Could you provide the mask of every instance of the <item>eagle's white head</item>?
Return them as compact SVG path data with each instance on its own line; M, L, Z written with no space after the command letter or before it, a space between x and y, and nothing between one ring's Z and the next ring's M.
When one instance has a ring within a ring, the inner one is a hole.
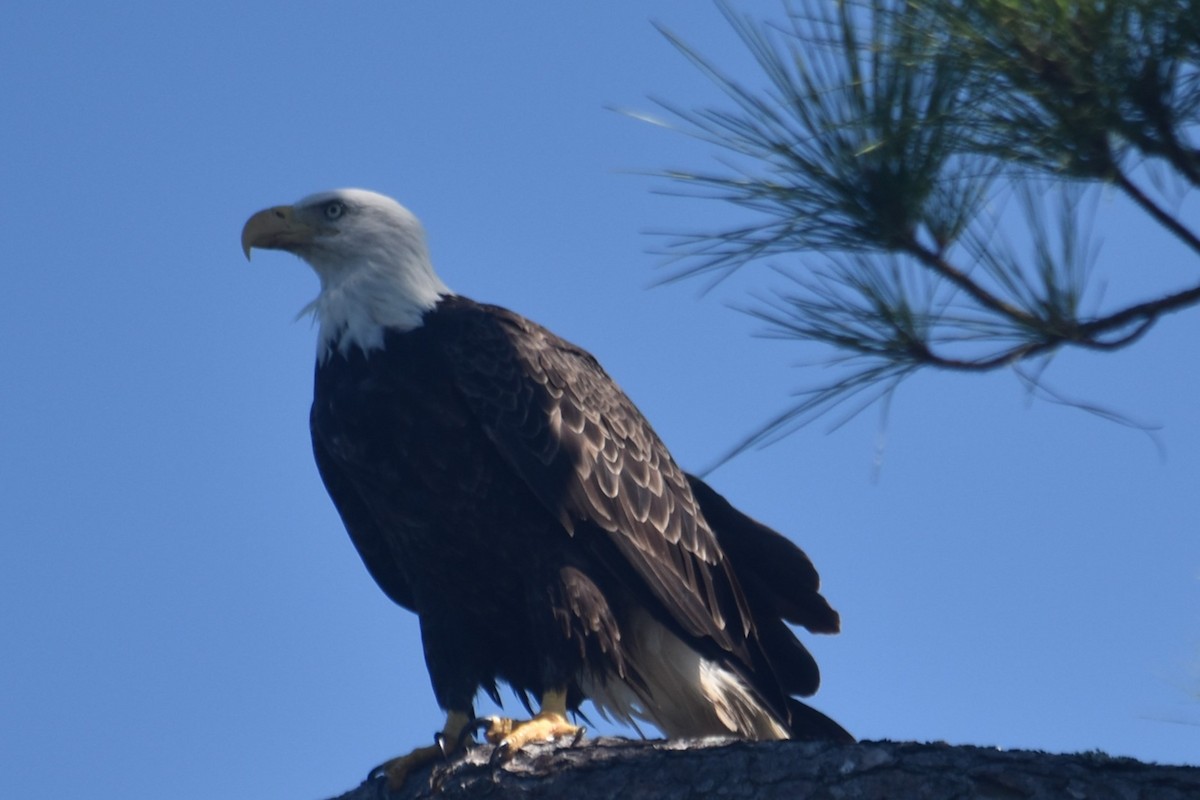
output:
M361 189L343 189L309 195L293 205L267 208L251 216L242 230L242 247L248 259L252 248L285 250L302 258L317 272L321 285L320 295L304 310L314 314L319 323L318 356L323 360L335 349L346 355L354 345L366 352L382 346L385 328L409 330L422 325L422 316L450 291L433 270L422 226L412 213L389 197Z

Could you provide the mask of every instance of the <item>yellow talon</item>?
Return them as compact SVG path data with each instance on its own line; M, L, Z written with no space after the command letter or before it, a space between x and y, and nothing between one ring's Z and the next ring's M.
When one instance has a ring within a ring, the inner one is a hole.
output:
M389 789L395 791L401 788L410 773L444 757L441 748L436 745L431 745L417 748L405 755L394 758L377 767L374 773L382 772L386 775Z
M496 745L492 758L493 763L508 758L527 745L533 742L551 741L559 737L570 736L577 742L586 730L569 722L566 717L566 692L551 691L543 695L541 711L528 721L519 722L506 718L493 717L484 735L487 741Z
M382 773L386 775L389 789L394 791L400 789L409 775L414 771L443 758L460 743L460 737L471 721L471 715L451 710L448 714L446 723L439 737L440 741L436 744L417 748L407 754L388 760L371 771L372 776Z

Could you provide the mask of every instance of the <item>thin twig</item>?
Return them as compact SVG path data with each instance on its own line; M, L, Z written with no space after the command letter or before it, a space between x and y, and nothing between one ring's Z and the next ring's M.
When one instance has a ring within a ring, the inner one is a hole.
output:
M1161 208L1146 195L1125 175L1118 169L1114 176L1115 182L1122 191L1156 220L1197 253L1200 254L1200 239L1171 215Z

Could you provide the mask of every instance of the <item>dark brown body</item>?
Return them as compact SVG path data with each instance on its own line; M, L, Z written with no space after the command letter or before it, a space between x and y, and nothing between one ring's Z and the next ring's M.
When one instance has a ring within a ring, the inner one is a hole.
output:
M628 651L631 614L646 612L694 649L739 674L782 724L799 738L850 738L838 725L790 696L815 692L819 679L816 665L784 620L821 632L837 631L838 617L819 594L816 571L796 545L737 511L704 483L680 470L642 416L590 355L509 311L452 296L444 298L414 331L387 331L381 350L333 352L317 368L311 423L316 464L356 546L374 579L394 601L418 614L433 688L442 708L469 712L480 687L494 696L498 680L510 684L523 698L564 686L574 708L584 699L584 678L639 685L646 662Z

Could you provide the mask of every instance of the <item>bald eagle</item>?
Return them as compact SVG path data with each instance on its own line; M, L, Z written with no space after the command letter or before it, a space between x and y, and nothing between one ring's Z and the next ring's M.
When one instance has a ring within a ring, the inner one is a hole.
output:
M242 233L242 247L286 250L304 259L320 277L320 293L309 307L320 325L310 422L313 450L322 479L366 568L390 599L418 615L424 652L436 700L447 713L443 741L460 742L475 723L473 700L481 689L497 700L497 682L508 683L529 709L532 695L540 709L529 721L491 719L486 735L505 756L528 743L581 732L567 717L589 698L601 713L621 721L647 720L670 737L725 735L757 740L804 739L854 740L839 724L796 699L818 689L818 666L787 623L824 633L837 632L840 618L819 592L817 573L807 556L789 540L739 511L700 479L681 470L641 413L589 353L511 311L456 295L436 276L418 219L394 200L365 190L337 190L261 211L248 218ZM393 784L442 751L431 745L383 765Z

